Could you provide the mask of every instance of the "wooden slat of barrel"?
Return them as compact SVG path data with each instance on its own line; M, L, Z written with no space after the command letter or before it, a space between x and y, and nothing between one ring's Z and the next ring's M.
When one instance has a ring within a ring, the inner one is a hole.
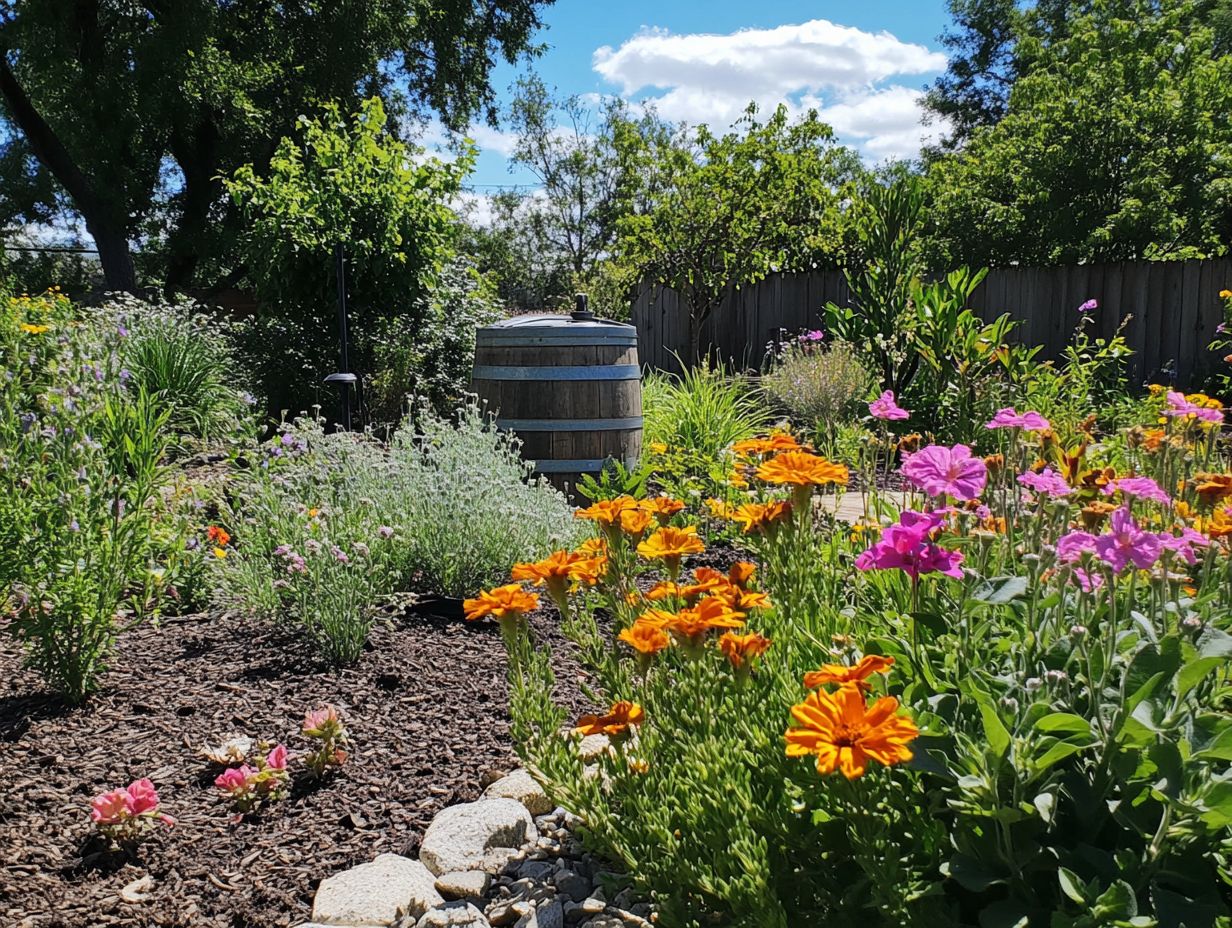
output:
M523 440L522 456L537 463L537 470L562 490L575 486L583 473L596 473L607 459L616 459L632 467L640 455L642 439L640 374L637 348L627 336L618 339L626 343L585 344L588 339L603 341L607 334L590 326L572 328L567 317L545 317L550 328L537 328L538 338L520 338L516 329L493 332L500 326L480 330L476 350L473 389L498 416L497 424L513 431Z

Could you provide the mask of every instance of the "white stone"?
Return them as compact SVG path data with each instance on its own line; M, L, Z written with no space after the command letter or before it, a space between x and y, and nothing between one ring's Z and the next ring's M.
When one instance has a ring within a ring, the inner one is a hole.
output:
M481 911L469 903L460 901L443 904L426 912L418 922L415 928L490 928L488 921Z
M546 905L536 908L535 911L519 920L515 928L564 928L564 915L563 908L559 901L554 900Z
M435 889L447 898L458 899L481 898L486 894L491 883L491 875L482 871L459 871L440 875L435 882Z
M610 739L604 734L594 734L583 737L577 747L578 753L583 761L592 761L609 750L610 746Z
M420 847L420 861L436 875L453 871L480 870L489 873L498 873L523 846L538 842L538 832L527 808L515 800L506 798L490 798L448 807L437 815L425 833Z
M435 878L422 863L394 854L382 854L370 863L361 865L328 878L321 883L314 900L312 918L314 922L326 925L384 928L403 916L418 918L431 908L445 902L434 886Z
M513 799L522 803L533 816L541 816L549 813L556 807L547 797L542 788L525 769L519 768L489 786L484 793L484 797Z

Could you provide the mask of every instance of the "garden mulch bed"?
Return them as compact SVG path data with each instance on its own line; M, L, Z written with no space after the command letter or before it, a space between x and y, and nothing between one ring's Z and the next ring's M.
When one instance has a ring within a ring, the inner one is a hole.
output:
M120 925L237 928L294 925L307 920L319 879L385 852L415 854L424 829L441 807L477 797L491 773L515 766L508 730L504 650L495 626L471 626L458 619L399 615L373 629L369 649L355 666L337 670L319 665L295 636L236 616L191 616L124 632L102 690L83 708L69 709L42 693L38 678L19 669L19 655L7 644L0 656L0 758L0 924L8 928L70 928ZM329 702L342 710L352 735L351 758L337 777L313 789L298 781L290 799L235 824L211 784L215 769L197 755L198 747L234 733L286 743L294 754L307 746L298 732L303 712ZM177 827L157 830L133 859L100 850L87 817L91 796L143 776L151 777ZM536 632L556 648L560 698L580 711L579 672L551 618L534 616Z

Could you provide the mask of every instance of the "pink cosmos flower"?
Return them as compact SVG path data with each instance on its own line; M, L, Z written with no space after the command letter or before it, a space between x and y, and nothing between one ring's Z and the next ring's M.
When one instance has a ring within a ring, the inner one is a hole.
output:
M1088 299L1077 308L1080 313L1087 314L1097 309L1099 304L1096 299Z
M96 824L105 826L118 825L130 817L128 792L121 787L95 796L91 803L91 820Z
M1007 407L999 410L986 425L987 429L1017 428L1032 432L1045 431L1051 428L1049 421L1036 411L1029 411L1019 414L1013 407Z
M1042 495L1046 495L1053 498L1061 498L1071 493L1072 489L1058 472L1049 467L1038 473L1032 472L1023 473L1016 478L1018 483Z
M880 540L857 557L856 567L861 570L901 569L915 580L922 574L936 572L958 579L962 578L961 566L963 553L944 550L931 541L931 535L944 521L938 514L907 511L900 514L900 522L885 529Z
M1159 558L1163 548L1159 535L1140 529L1127 508L1123 506L1110 516L1110 532L1095 538L1095 549L1098 556L1118 573L1131 563L1139 569L1149 569Z
M901 468L901 473L913 484L932 496L949 495L966 502L979 496L987 483L987 470L983 460L972 456L968 446L958 444L951 448L937 445L930 445L913 454L907 455Z
M875 418L885 421L896 421L908 419L910 415L909 411L898 406L893 390L887 390L882 393L878 399L869 404L870 414Z
M1148 477L1137 476L1114 479L1102 489L1103 495L1110 496L1119 491L1126 495L1160 503L1164 505L1170 505L1172 501L1167 492L1162 489L1155 480Z
M288 753L285 745L279 744L272 749L267 755L266 760L266 767L273 770L286 770L288 765Z
M1057 560L1063 563L1071 563L1081 560L1084 554L1096 552L1096 537L1088 532L1080 531L1072 531L1060 537L1056 545L1056 554Z
M1223 413L1219 410L1206 408L1190 401L1182 394L1176 391L1168 391L1166 397L1170 408L1164 411L1166 415L1174 417L1185 417L1190 416L1201 421L1220 424L1224 421Z

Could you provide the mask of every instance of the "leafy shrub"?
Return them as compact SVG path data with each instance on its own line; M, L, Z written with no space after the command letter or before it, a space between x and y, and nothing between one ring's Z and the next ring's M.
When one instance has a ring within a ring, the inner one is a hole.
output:
M761 385L767 396L785 411L794 422L811 426L819 433L829 433L843 420L853 417L873 383L857 351L842 341L825 348L797 339L782 344L769 372L762 376Z
M479 275L470 262L458 259L444 269L427 296L421 297L414 313L382 320L375 337L373 377L364 385L370 420L375 423L398 423L410 396L425 398L440 415L457 408L468 387L472 371L477 329L501 317L490 280Z
M167 425L178 435L212 442L235 434L249 404L245 393L237 387L245 379L222 323L200 312L194 303L154 304L126 296L114 299L103 306L99 315L104 326L123 326L129 334L119 342L119 358L124 378L131 388L146 391L167 414Z
M757 564L682 572L679 556L701 550L700 537L679 523L648 536L639 501L617 498L583 512L600 525L606 556L571 592L559 586L563 628L579 645L607 713L571 721L552 700L552 656L523 623L507 620L514 732L522 758L553 799L583 818L590 840L620 861L657 903L666 928L714 924L776 928L808 924L1017 926L1223 925L1229 917L1232 730L1228 682L1232 655L1232 464L1216 423L1224 416L1211 398L1171 394L1139 429L1104 436L1086 460L1042 472L1030 468L1056 444L1048 429L999 428L1004 460L995 468L961 448L928 447L911 459L902 476L918 489L893 525L837 531L813 507L816 486L843 481L844 470L808 454L753 445L757 477L742 507L730 512ZM518 569L527 578L580 567L586 551ZM576 741L596 732L609 739L588 770ZM875 512L902 498L873 493Z
M421 407L416 426L409 419L388 444L354 433L326 434L317 420L297 420L263 447L261 465L237 481L222 519L232 541L215 560L222 599L269 619L286 619L298 625L328 660L349 662L359 657L381 598L405 590L457 597L506 573L524 550L545 552L576 537L578 530L562 496L542 480L530 480L528 465L519 458L514 438L491 428L472 401L452 423Z
M41 297L0 298L0 362L7 375L0 379L0 551L0 603L9 615L8 627L26 649L26 661L71 702L80 702L95 688L122 621L139 619L155 609L163 581L151 535L152 514L165 473L161 463L166 446L167 413L147 392L126 387L117 357L124 333L114 328L104 337L80 320L70 301L54 292Z
M644 440L649 443L661 443L671 447L687 448L708 459L716 459L734 442L753 435L768 425L771 417L746 378L726 374L722 369L699 366L687 370L678 377L658 372L648 373L643 382Z

